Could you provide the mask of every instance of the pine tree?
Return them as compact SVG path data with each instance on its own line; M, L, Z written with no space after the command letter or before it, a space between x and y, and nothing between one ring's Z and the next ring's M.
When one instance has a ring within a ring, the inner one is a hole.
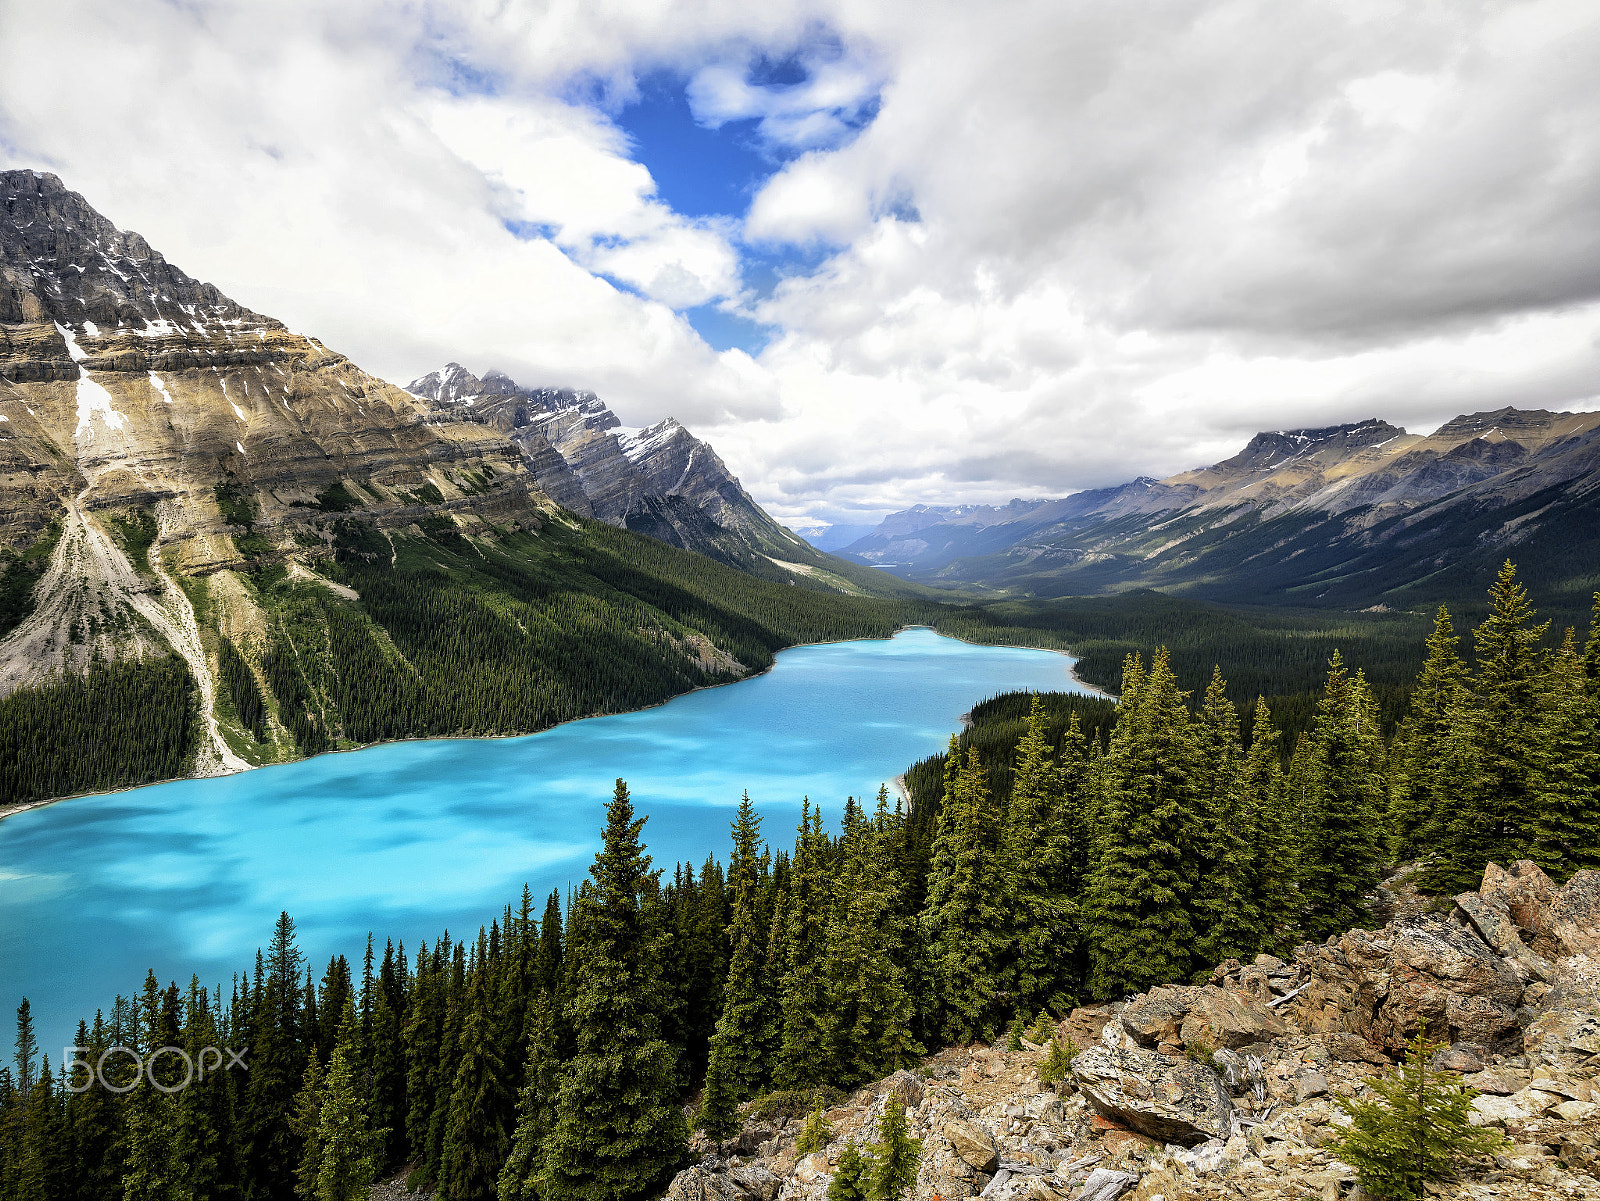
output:
M1257 697L1250 747L1241 768L1237 786L1237 820L1249 833L1253 851L1249 867L1247 891L1259 916L1261 937L1257 950L1284 951L1297 933L1300 902L1296 883L1299 869L1298 823L1289 803L1289 793L1280 764L1279 747L1280 736L1264 697Z
M1528 856L1533 850L1537 803L1534 780L1540 712L1549 657L1539 647L1549 623L1535 626L1526 591L1516 580L1515 567L1507 560L1490 592L1492 612L1474 632L1478 672L1472 696L1457 710L1459 729L1446 756L1450 787L1457 793L1444 841L1442 861L1425 876L1425 886L1452 893L1476 886L1488 861L1507 862Z
M31 1003L23 997L16 1012L16 1033L14 1059L15 1067L14 1080L18 1095L25 1105L35 1077L35 1060L39 1052L31 1014Z
M508 1152L508 1134L501 1122L505 1107L501 1079L504 1070L492 1034L492 1016L487 995L486 969L481 963L474 976L462 1035L460 1064L453 1084L441 1169L442 1196L445 1201L489 1201L496 1196L498 1175Z
M101 1015L97 1014L92 1028L80 1021L75 1041L76 1046L88 1048L75 1058L89 1064L89 1068L74 1066L69 1086L75 1091L69 1113L71 1140L75 1155L76 1193L83 1197L113 1196L119 1188L123 1172L123 1140L120 1127L121 1111L116 1096L94 1083L93 1067L111 1044Z
M406 1073L403 1012L404 998L397 976L392 942L386 948L371 1009L372 1049L371 1079L373 1126L386 1131L383 1161L386 1166L402 1159L405 1153L406 1117Z
M198 1069L195 1077L177 1096L176 1146L177 1186L174 1191L177 1201L233 1201L242 1195L239 1186L240 1169L234 1122L233 1091L220 1063L208 1072L208 1049L221 1047L223 1039L197 978L192 978L186 1004L184 1049Z
M869 1201L869 1174L872 1165L861 1153L856 1143L853 1139L842 1150L839 1161L827 1191L827 1201Z
M1065 1079L1069 1073L1072 1058L1077 1054L1077 1050L1070 1038L1063 1042L1058 1032L1052 1032L1045 1059L1041 1061L1038 1070L1038 1077L1041 1084L1051 1085Z
M920 1141L911 1138L908 1133L903 1101L898 1095L892 1093L886 1098L884 1112L878 1125L879 1139L869 1147L872 1163L867 1175L867 1192L871 1201L898 1201L916 1182L922 1149Z
M730 1137L739 1129L738 1100L735 1094L735 1086L728 1064L728 1054L714 1037L712 1041L703 1092L702 1103L696 1126L718 1145Z
M321 1116L324 1097L323 1071L314 1051L309 1058L300 1089L295 1098L290 1128L301 1141L301 1154L296 1173L295 1195L305 1201L318 1201L319 1181L323 1158L323 1148L320 1136Z
M439 1087L438 1076L444 1012L444 983L435 964L437 958L424 941L418 949L414 984L404 1030L406 1058L406 1142L414 1156L420 1159L425 1152L435 1099Z
M827 879L828 842L822 827L820 811L814 811L805 797L795 847L785 916L788 926L780 989L780 1039L774 1075L775 1086L784 1089L806 1088L823 1082L828 1068L830 1014L827 1008L827 978L824 960L830 913L830 892Z
M1448 1177L1460 1157L1492 1153L1506 1145L1502 1135L1472 1126L1468 1118L1475 1093L1458 1084L1449 1084L1429 1067L1429 1059L1439 1047L1419 1035L1409 1043L1406 1060L1394 1075L1369 1081L1369 1086L1381 1099L1369 1100L1336 1098L1337 1105L1351 1118L1351 1126L1337 1136L1330 1149L1357 1169L1362 1188L1373 1197L1396 1200L1424 1198L1426 1185Z
M366 1100L359 1088L359 1063L362 1029L350 994L346 992L339 1037L322 1088L322 1100L316 1140L321 1154L316 1187L317 1201L355 1201L368 1195L369 1188L381 1162L383 1133L372 1129Z
M822 1150L833 1138L831 1125L825 1117L822 1102L819 1095L795 1142L795 1154L800 1155L807 1155Z
M686 1156L686 1128L676 1093L674 1051L661 1037L662 1014L670 1001L663 986L660 959L663 941L642 911L642 899L655 883L639 837L645 819L636 819L626 785L619 779L608 811L603 846L590 871L593 888L578 899L568 957L574 962L574 992L566 1004L575 1053L562 1070L554 1128L546 1142L538 1190L542 1201L563 1201L567 1198L626 1201L662 1187Z
M280 914L266 959L266 968L250 1038L250 1069L247 1075L244 1121L248 1201L273 1201L291 1194L300 1154L298 1140L289 1126L289 1117L308 1059L308 1046L304 1037L300 977L303 958L296 945L294 922L286 912Z
M1195 934L1187 908L1196 886L1194 856L1197 741L1165 649L1160 649L1146 674L1135 658L1124 673L1125 689L1104 770L1104 796L1098 812L1097 860L1091 871L1084 902L1086 929L1091 947L1090 991L1101 997L1118 997L1190 975L1194 959Z
M895 903L902 888L893 856L893 830L885 792L880 792L875 817L869 822L852 800L847 806L826 939L825 959L827 1046L831 1054L831 1077L835 1083L853 1085L914 1064L924 1051L912 1036L913 1007L898 954L905 941L904 920Z
M518 1099L517 1117L510 1149L497 1181L497 1201L535 1201L544 1145L553 1125L561 1066L558 1042L557 999L541 991L527 1010L529 1058L524 1071L524 1084Z
M1337 649L1331 660L1323 697L1318 702L1309 749L1315 765L1315 782L1301 817L1304 823L1300 886L1307 905L1307 931L1315 940L1360 925L1367 915L1365 896L1377 886L1384 848L1380 833L1385 804L1384 751L1376 704L1361 672L1350 678Z
M1458 708L1465 700L1471 677L1456 650L1458 643L1447 606L1441 604L1427 643L1427 657L1412 693L1409 713L1396 736L1391 755L1391 793L1388 826L1395 853L1402 859L1415 858L1434 848L1441 838L1451 797L1441 770Z
M1536 735L1533 785L1536 804L1531 857L1558 882L1563 882L1576 870L1600 867L1600 708L1597 704L1571 629L1549 672L1542 716Z
M926 907L920 916L941 1009L940 1030L944 1042L955 1043L990 1037L1000 1016L998 1007L1004 916L1001 906L1004 886L1000 857L1001 821L975 748L969 747L964 762L952 738L946 765L947 788L938 818Z
M124 1201L169 1201L174 1174L172 1126L175 1103L172 1096L154 1087L147 1063L146 1077L138 1082L125 1099L127 1144L123 1183ZM162 992L152 972L148 971L137 1009L135 1049L148 1058L155 1050L170 1043L164 1030ZM163 1057L162 1067L171 1070L170 1057ZM170 1079L156 1076L156 1081L166 1087Z
M1062 776L1047 738L1045 713L1039 694L1032 694L1027 730L1016 746L1012 788L1001 855L1005 911L1001 919L1002 934L1012 947L1004 962L1003 980L1015 1006L1029 1013L1043 1007L1070 1008L1072 958L1075 950L1074 908L1068 892L1072 873L1072 830L1067 827Z
M1252 884L1257 829L1242 787L1238 713L1229 699L1219 667L1215 668L1195 724L1199 755L1198 823L1199 827L1199 880L1192 906L1196 928L1200 932L1199 971L1208 975L1210 965L1233 959L1251 960L1265 938L1265 920Z
M722 1054L723 1066L737 1099L754 1096L769 1079L774 1041L772 994L764 975L770 922L764 920L761 882L770 858L760 843L760 820L746 792L733 825L734 849L728 872L728 886L732 894L728 937L731 950L721 1013L712 1040L711 1055Z
M690 968L687 990L688 1030L687 1059L691 1075L697 1074L708 1063L710 1039L722 1007L723 990L727 967L726 938L727 915L722 871L714 857L709 854L701 871L690 940L686 953Z

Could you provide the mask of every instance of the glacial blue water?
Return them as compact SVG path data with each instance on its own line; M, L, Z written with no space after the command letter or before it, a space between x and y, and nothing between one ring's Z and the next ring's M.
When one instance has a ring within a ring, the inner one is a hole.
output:
M165 982L224 984L249 968L282 909L290 912L318 977L334 951L348 955L357 972L367 931L414 946L443 932L469 940L529 883L538 901L587 873L615 778L627 779L656 866L726 856L730 814L747 788L774 842L790 842L803 795L820 804L831 823L848 795L870 797L917 759L941 751L963 712L995 692L1020 689L1086 691L1070 674L1071 658L1051 652L971 645L916 628L893 637L796 648L781 653L772 671L744 682L687 694L651 710L584 720L516 739L405 741L212 779L180 781L51 804L0 820L0 1005L7 1014L27 995L53 1064L81 1018L138 989L149 967Z

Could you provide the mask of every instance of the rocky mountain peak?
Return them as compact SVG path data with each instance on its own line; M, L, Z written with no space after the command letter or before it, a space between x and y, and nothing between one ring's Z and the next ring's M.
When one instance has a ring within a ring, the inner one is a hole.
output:
M1557 413L1544 410L1521 410L1508 406L1499 410L1457 416L1439 428L1432 437L1441 439L1456 438L1468 439L1500 432L1514 438L1518 433L1543 432L1561 418L1571 416L1567 413Z
M121 330L149 336L164 336L181 329L247 326L282 329L282 324L242 307L210 284L199 282L169 263L137 233L120 230L54 175L25 169L0 173L0 324L55 322L92 339Z
M1380 444L1405 435L1407 431L1375 417L1361 422L1328 427L1265 431L1256 434L1238 455L1217 465L1213 470L1258 470L1268 467L1277 468L1289 461L1330 450L1348 452Z
M405 390L439 408L494 427L515 443L541 489L571 511L728 561L746 562L749 553L794 555L796 541L752 500L713 449L670 416L642 428L627 428L595 392L567 387L526 387L495 369L478 378L455 362L410 383Z

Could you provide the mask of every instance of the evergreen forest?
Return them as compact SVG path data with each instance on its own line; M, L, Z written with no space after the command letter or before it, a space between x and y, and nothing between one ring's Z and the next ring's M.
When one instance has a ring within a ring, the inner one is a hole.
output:
M834 824L807 801L792 840L770 841L748 796L737 807L728 859L656 869L625 782L617 780L589 878L538 908L529 890L472 938L368 945L357 969L337 955L318 973L297 947L293 920L284 913L267 948L224 989L155 979L80 1025L70 1064L39 1054L27 1001L18 1008L15 1060L0 1072L0 1200L355 1198L379 1172L403 1168L448 1201L648 1198L686 1161L690 1112L710 1140L729 1136L747 1099L804 1113L816 1097L879 1078L945 1045L993 1039L1013 1022L1208 974L1217 962L1277 952L1368 922L1386 867L1412 860L1427 891L1445 896L1475 886L1487 861L1534 860L1558 880L1600 864L1600 596L1584 641L1571 629L1554 647L1507 563L1465 654L1448 609L1439 609L1405 713L1387 736L1366 674L1332 653L1308 724L1287 750L1263 700L1248 735L1219 668L1199 696L1181 689L1170 652L1126 656L1115 705L1079 697L999 702L942 758L935 801L847 800ZM179 1048L204 1067L207 1047L248 1047L248 1072L217 1065L187 1081Z

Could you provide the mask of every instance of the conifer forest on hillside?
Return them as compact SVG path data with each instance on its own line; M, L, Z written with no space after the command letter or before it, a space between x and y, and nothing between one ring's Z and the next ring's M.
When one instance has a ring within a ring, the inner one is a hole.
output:
M1126 656L1116 703L1080 697L999 698L973 711L973 725L939 762L912 770L913 807L847 798L834 830L808 801L794 839L770 839L747 796L737 811L728 858L661 870L646 853L646 823L619 779L588 880L539 907L527 892L475 935L407 946L380 937L357 959L307 965L284 913L267 948L224 989L156 980L81 1023L71 1064L39 1053L26 1000L18 1010L15 1061L0 1071L0 1201L361 1197L377 1172L405 1166L449 1201L647 1198L658 1193L687 1157L686 1101L712 1139L734 1129L740 1102L777 1091L801 1102L877 1079L945 1045L992 1038L1016 1021L1207 974L1212 966L1360 926L1386 866L1418 859L1425 890L1447 896L1474 884L1487 861L1534 860L1558 881L1600 864L1600 596L1586 638L1548 638L1508 563L1465 655L1448 611L1440 608L1406 707L1390 731L1368 675L1334 651L1311 709L1288 746L1267 701L1251 705L1248 731L1219 666L1200 696L1181 690L1171 652ZM209 1047L248 1047L249 1071L210 1066ZM185 1082L185 1061L175 1047L208 1070Z

